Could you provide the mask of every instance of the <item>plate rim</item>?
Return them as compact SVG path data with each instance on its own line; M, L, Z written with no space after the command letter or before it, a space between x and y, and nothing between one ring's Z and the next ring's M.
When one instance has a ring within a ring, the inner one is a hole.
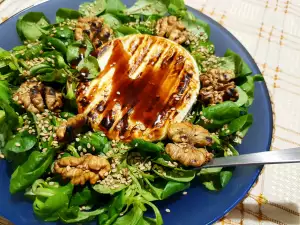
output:
M209 16L198 10L192 7L185 4L188 10L194 14L199 14L216 27L221 30L222 33L227 36L234 41L238 48L242 50L247 58L249 59L249 63L252 64L256 71L262 74L255 61L253 57L242 43L227 29L219 23ZM250 181L248 186L243 193L239 196L237 200L232 203L222 214L217 216L213 219L206 224L208 225L212 224L219 220L225 216L237 206L245 197L253 187L253 186L258 180L263 170L264 166L262 166L256 169L255 173ZM268 120L269 125L268 130L271 131L268 138L267 149L264 151L270 151L271 145L273 141L274 126L273 109L272 103L269 92L268 88L265 81L261 82L262 87L262 91L268 103L266 107L268 108L267 115L268 113ZM0 24L4 24L14 18L18 17L25 12L30 9L48 2L53 2L50 0L44 0L46 1L39 2L27 7L16 13ZM93 0L79 0L82 2L88 2Z

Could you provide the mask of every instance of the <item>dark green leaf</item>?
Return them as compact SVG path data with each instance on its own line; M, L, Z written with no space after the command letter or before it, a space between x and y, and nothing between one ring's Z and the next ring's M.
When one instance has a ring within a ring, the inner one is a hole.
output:
M104 212L105 212L105 210L104 208L100 208L93 211L79 211L79 206L78 209L77 207L78 211L77 217L73 218L69 218L65 216L65 214L60 213L60 219L65 223L78 223L91 221L97 216Z
M187 10L183 0L170 0L168 7L168 12L172 15L174 15L178 17L185 17L187 13Z
M225 102L205 108L203 109L202 114L205 118L211 121L212 119L212 123L207 123L205 124L202 120L201 123L202 125L207 128L219 128L228 123L234 119L240 116L241 110L234 102L230 101L225 101Z
M0 101L0 109L4 110L5 112L6 122L10 129L12 130L16 128L18 126L19 120L18 116L12 107L5 101ZM1 89L0 91L1 93Z
M69 62L72 62L70 61L75 60L79 58L79 51L82 44L79 42L73 42L72 44L68 45L66 55L68 63Z
M56 69L52 71L44 74L42 75L37 76L37 78L41 81L50 82L54 82L58 83L65 84L67 80L67 74L68 74L66 70L64 69Z
M125 10L125 13L128 14L136 14L147 15L151 15L155 14L163 16L164 15L167 13L167 8L165 4L162 1L158 0L137 0L133 6Z
M110 27L114 29L121 25L122 24L119 19L114 16L114 15L107 13L101 16L101 18L103 18L105 23L110 26Z
M45 63L42 63L38 64L30 68L30 74L33 75L44 73L52 72L54 70L49 64Z
M49 25L49 21L48 20L43 13L39 12L29 12L23 16L18 19L17 24L17 31L21 40L27 40L34 41L42 36L44 32L42 28L47 26Z
M92 17L95 16L100 15L106 8L106 1L104 0L96 0L93 2L88 2L82 3L79 7L79 12L84 16Z
M115 13L120 12L126 9L126 7L122 2L121 0L107 0L106 13L110 13L114 14Z
M74 40L74 31L67 26L66 25L64 26L59 26L55 27L54 38L57 38L63 41L65 41L65 43L70 42Z
M48 197L37 196L33 204L34 213L40 218L44 219L46 221L56 221L59 217L59 212L60 210L68 207L70 197L71 197L73 189L73 185L70 183L64 186L52 188L48 187L49 188L38 188L37 191L38 193L39 189L43 189L51 193Z
M122 35L138 34L141 33L138 30L133 28L129 26L122 25L118 27L114 30Z
M15 135L17 136L15 136L6 143L4 150L5 153L11 152L18 153L25 152L33 148L37 141L37 139L35 135L32 135L27 132L29 131L24 131L22 132Z
M86 134L79 137L75 143L75 144L77 148L80 146L83 148L85 148L91 153L95 152L99 154L100 153L104 151L104 149L108 148L109 141L108 140L104 133L100 132L90 132Z
M139 220L142 218L143 214L143 212L141 208L137 206L134 206L130 211L123 216L118 218L115 222L114 225L137 225L139 224Z
M247 108L248 107L253 103L254 98L254 94L255 84L253 84L257 81L263 81L263 77L260 75L256 75L252 76L249 76L238 78L236 82L242 90L246 93L248 97L248 101L244 104Z
M162 193L161 198L161 199L165 199L174 194L182 191L188 188L189 188L190 184L191 183L184 183L172 181L169 181L165 187Z
M192 181L195 176L195 171L191 170L185 170L177 168L172 169L164 168L158 166L154 166L152 170L159 176L164 179L172 181L183 182L188 182Z
M34 181L44 174L46 170L50 165L53 161L54 153L53 149L48 149L45 153L36 151L32 152L26 162L18 167L14 172L11 177L10 184L10 191L13 195L15 193L23 190L30 186Z
M144 34L154 35L154 29L150 29L150 28L146 26L141 24L138 24L133 27L141 33Z
M226 171L221 171L220 174L220 182L222 187L225 187L228 183L230 180L232 176L232 171L228 171L224 170Z
M85 78L91 79L95 78L99 73L100 69L98 62L96 58L92 56L89 56L85 58L79 63L77 68L79 71L83 69L88 71L87 73L87 77Z
M238 93L239 97L237 101L235 103L240 107L244 105L248 102L248 96L246 92L242 90L239 86L236 86L236 89Z
M123 184L120 184L118 188L113 188L109 186L100 184L97 184L93 186L93 189L99 193L102 194L108 194L112 195L126 188L127 186Z
M81 190L76 192L72 197L70 202L70 206L81 206L86 204L90 201L92 197L92 193L88 186L86 186Z
M71 9L65 8L61 8L57 10L56 15L56 22L59 23L65 21L66 19L70 19L70 20L74 19L78 19L80 17L80 13L78 11Z
M233 71L235 75L235 77L241 77L249 75L253 72L251 70L249 67L243 60L239 55L229 49L228 49L225 54L221 61L222 63L221 68Z
M67 44L60 40L60 39L48 36L48 37L45 38L45 43L49 48L53 48L62 53L62 54L66 54L67 50Z
M199 38L199 40L206 41L208 38L210 34L210 28L208 24L196 18L193 20L189 19L185 19L182 21L188 31L192 33L195 37Z
M11 102L11 92L8 86L9 85L7 81L0 81L0 100L3 101L8 104Z
M161 146L157 144L143 140L144 139L133 139L130 144L132 148L133 147L136 148L142 151L148 152L152 152L157 153L164 151L164 148Z
M245 115L244 115L231 121L228 125L227 128L222 128L220 134L220 136L225 136L230 135L240 130L246 125L246 126L250 126L252 124L252 116L251 114L247 114ZM251 119L248 120L248 117L250 117Z

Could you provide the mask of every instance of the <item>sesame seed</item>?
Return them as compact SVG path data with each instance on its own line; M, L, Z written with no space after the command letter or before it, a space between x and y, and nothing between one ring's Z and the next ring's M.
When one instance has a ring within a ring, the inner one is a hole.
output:
M16 144L15 142L15 146L20 147L21 145L21 144L17 142Z
M168 213L172 212L171 211L171 210L167 208L167 209L164 210Z
M89 143L87 143L87 148L91 148L91 144Z
M78 138L74 139L78 142L81 140Z
M183 192L183 195L187 195L188 194L185 190L185 192Z
M117 91L117 94L120 95L120 93L121 92Z
M87 149L85 148L84 147L82 151L85 153L87 152Z
M100 135L103 137L107 136L103 133Z
M4 155L0 153L0 158L2 158L3 160L4 156Z

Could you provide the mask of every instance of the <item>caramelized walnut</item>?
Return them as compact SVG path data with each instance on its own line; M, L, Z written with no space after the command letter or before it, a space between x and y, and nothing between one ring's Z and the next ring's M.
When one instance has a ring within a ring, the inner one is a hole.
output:
M184 143L178 143L172 144L174 143L168 143L166 147L166 151L167 153L173 160L178 161L182 164L186 166L188 166L199 167L212 159L213 155L203 148L196 148L190 144Z
M198 125L194 125L190 123L186 122L178 123L171 124L168 130L168 136L175 144L171 143L167 144L166 149L167 154L174 160L177 161L186 166L198 167L202 165L211 159L213 155L203 148L196 148L195 146L199 147L208 146L212 145L212 139L210 134L207 130L202 127Z
M98 180L103 179L107 176L111 169L110 163L108 161L105 157L99 156L89 155L85 155L79 158L71 156L62 158L56 161L54 165L54 171L60 174L65 179L71 179L71 183L75 185L84 185L88 180L91 184L95 184Z
M208 146L212 144L212 139L210 135L209 131L198 125L194 125L190 123L186 122L181 122L183 123L177 123L171 124L169 128L168 129L168 137L176 143L188 143L195 146L199 147Z
M84 34L86 34L90 39L96 48L100 46L104 43L108 41L111 37L113 33L112 29L107 25L104 22L103 18L93 17L82 17L84 18L79 18L76 26L75 33L75 39L78 40L83 40L84 38Z
M60 109L63 105L63 100L62 102L63 97L62 94L56 91L51 87L46 86L44 85L40 82L35 79L32 79L27 81L22 84L14 95L13 98L17 103L21 105L28 111L35 113L40 113L44 111L45 107L52 111L56 111Z
M186 29L183 23L176 18L178 17L172 16L167 16L169 17L164 17L158 20L156 26L156 35L158 36L165 37L176 42L176 43L181 44L185 42L189 39L189 33Z
M58 128L56 132L57 140L60 141L66 141L74 138L74 137L83 126L86 125L87 121L86 115L82 114L78 114L75 116L70 118L66 121L61 124Z
M231 80L235 77L231 71L226 71L218 69L211 69L206 73L200 76L201 86L202 87L199 93L199 97L201 102L206 105L211 105L223 102L228 100L235 101L238 99L238 92L237 92L235 83Z

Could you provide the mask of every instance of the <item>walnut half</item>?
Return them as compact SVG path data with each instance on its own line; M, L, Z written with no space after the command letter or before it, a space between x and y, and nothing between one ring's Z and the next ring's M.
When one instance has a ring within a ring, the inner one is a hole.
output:
M74 138L74 137L83 126L87 124L87 119L86 115L82 114L78 114L75 116L70 118L66 121L61 124L58 128L56 132L57 140L61 142L69 140Z
M71 179L71 183L75 185L84 185L88 180L91 184L95 184L98 180L103 179L107 176L111 169L110 164L106 158L102 156L96 156L88 154L79 158L71 156L62 158L56 161L54 165L54 171L59 174L65 179Z
M164 17L158 20L156 26L156 35L158 36L165 37L171 40L177 42L175 43L181 44L185 42L189 39L189 33L182 22L178 20L176 16L167 16L169 17Z
M62 102L63 97L61 93L58 92L51 87L46 86L42 83L38 81L35 78L22 83L18 90L14 93L13 98L16 102L24 107L27 111L35 113L43 113L46 107L50 110L52 111L56 111L60 109L63 105L63 100Z
M75 39L78 40L83 40L84 38L84 34L85 34L89 37L93 44L96 48L101 46L101 45L109 40L113 34L113 32L111 28L106 24L104 24L104 20L103 18L93 17L82 17L78 19L78 22L75 31Z
M171 124L168 130L168 137L175 143L171 143L167 144L166 148L166 152L173 160L177 161L186 166L199 167L209 161L214 155L210 153L204 148L196 148L195 146L199 147L210 146L212 143L212 139L210 133L205 129L203 127L186 122L181 123L177 123Z
M189 144L185 143L178 143L172 144L174 143L168 143L166 147L166 151L167 153L173 160L178 161L182 164L186 166L188 166L199 167L212 159L213 155L203 148L196 148L193 146Z
M227 100L236 101L238 98L238 92L237 92L235 83L232 80L234 76L234 74L230 71L226 71L218 69L211 69L204 74L200 76L201 86L202 87L199 93L199 98L202 103L206 105L213 105Z

